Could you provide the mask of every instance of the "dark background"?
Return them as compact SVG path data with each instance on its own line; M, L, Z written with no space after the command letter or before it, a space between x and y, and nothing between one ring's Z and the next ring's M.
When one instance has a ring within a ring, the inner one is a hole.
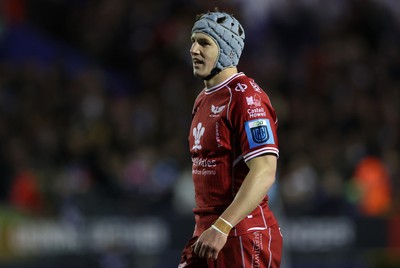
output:
M0 18L0 267L138 267L161 268L176 267L181 250L192 231L193 192L190 175L191 162L187 144L192 104L203 82L193 77L190 58L190 31L196 15L218 6L222 10L232 13L241 21L246 31L246 43L238 69L254 79L269 95L278 115L280 154L277 182L270 194L273 209L281 225L285 241L282 267L398 267L400 263L400 209L399 205L400 151L400 5L397 1L359 0L338 1L308 0L235 1L73 0L2 0Z

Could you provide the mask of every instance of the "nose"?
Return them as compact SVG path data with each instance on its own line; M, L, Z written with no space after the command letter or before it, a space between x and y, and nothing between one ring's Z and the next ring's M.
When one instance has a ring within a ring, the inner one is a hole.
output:
M191 47L190 49L190 53L193 54L198 54L199 52L199 46L197 42L193 42Z

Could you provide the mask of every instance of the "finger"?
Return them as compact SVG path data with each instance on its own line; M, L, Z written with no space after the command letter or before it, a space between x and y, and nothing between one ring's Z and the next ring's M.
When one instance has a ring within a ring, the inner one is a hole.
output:
M215 249L209 248L208 249L206 253L206 258L210 259L214 259L215 260L217 255L218 255L217 251Z
M202 245L200 248L199 252L199 256L203 258L207 258L208 256L207 248L209 247Z
M214 259L212 260L216 259L214 258L215 254L214 251L212 251L208 254L208 258L210 259Z
M217 260L218 256L218 254L219 252L215 250L215 252L214 250L211 257L213 260Z
M193 249L195 247L198 242L198 240L196 240L191 246Z
M193 250L194 248L194 252L197 256L198 255L201 253L199 252L201 247L200 242L199 244L197 240L196 243L194 245Z
M218 251L217 250L213 248L214 249L210 249L207 253L207 258L211 259L216 260L218 255Z

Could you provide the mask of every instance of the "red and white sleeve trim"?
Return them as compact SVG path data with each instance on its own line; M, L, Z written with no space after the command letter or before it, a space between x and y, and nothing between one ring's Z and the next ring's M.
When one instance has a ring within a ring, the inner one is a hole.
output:
M275 154L279 159L279 150L275 148L271 147L266 147L253 151L250 152L243 157L245 162L246 162L258 156L265 154Z

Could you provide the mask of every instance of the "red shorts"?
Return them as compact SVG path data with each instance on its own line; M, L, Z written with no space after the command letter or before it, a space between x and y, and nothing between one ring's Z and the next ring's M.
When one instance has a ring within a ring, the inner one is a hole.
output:
M244 234L240 236L229 236L227 242L219 254L217 260L200 258L193 253L192 245L194 244L199 237L192 237L184 249L182 253L180 264L177 268L223 268L227 267L232 268L276 268L280 267L283 239L278 225L274 225L265 230Z

